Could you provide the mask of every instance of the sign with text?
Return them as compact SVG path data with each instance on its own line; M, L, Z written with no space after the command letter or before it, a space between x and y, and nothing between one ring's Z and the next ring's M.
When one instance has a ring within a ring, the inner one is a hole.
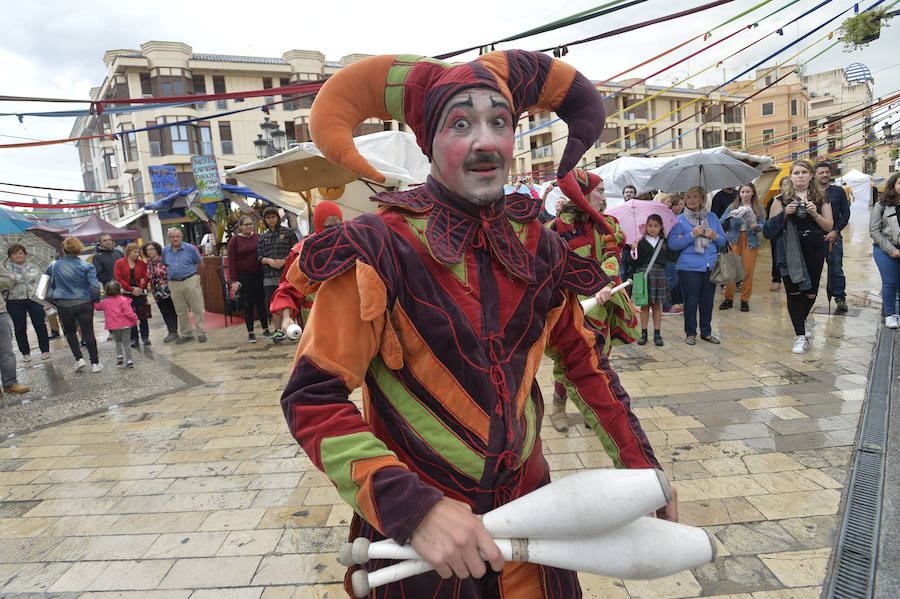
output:
M222 191L215 159L213 156L193 156L191 159L191 165L198 193L198 199L202 202L217 201L222 199Z
M176 170L174 166L150 166L148 168L154 200L157 200L172 194L180 189L177 181Z

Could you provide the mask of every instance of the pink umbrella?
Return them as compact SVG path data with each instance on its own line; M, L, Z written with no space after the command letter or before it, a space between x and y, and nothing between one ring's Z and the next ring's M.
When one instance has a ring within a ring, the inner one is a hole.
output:
M653 214L659 215L663 222L663 236L667 235L678 222L678 217L665 205L656 201L638 200L629 200L622 204L605 210L604 214L614 216L618 221L623 230L627 244L634 244L642 238L648 217Z

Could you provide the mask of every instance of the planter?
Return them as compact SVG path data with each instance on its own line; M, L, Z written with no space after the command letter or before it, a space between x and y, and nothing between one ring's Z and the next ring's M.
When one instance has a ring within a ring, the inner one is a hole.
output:
M854 51L866 46L880 37L882 26L887 26L887 12L883 9L875 9L858 14L845 20L840 27L840 37L845 47L845 51Z

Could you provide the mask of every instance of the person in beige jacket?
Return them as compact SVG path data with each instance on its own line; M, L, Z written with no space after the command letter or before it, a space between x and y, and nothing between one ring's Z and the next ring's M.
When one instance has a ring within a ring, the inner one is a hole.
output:
M18 384L16 369L16 359L13 353L11 324L7 312L5 296L0 292L0 378L2 382L3 391L19 394L30 392L30 387ZM13 277L8 274L0 274L0 291L7 291L13 288L15 283Z
M900 284L900 208L900 173L894 173L886 183L884 192L879 200L871 209L869 231L874 242L873 255L882 279L882 301L886 327L895 329L900 327L900 318L897 306L898 284Z

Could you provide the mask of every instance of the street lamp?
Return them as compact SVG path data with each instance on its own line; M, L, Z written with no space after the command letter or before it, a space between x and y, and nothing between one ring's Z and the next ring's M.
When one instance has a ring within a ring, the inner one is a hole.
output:
M883 132L885 140L889 142L893 141L892 128L892 123L885 123L882 127Z
M271 122L268 117L264 117L264 121L260 125L261 132L253 142L257 158L261 160L268 157L273 156L283 151L286 146L286 133L280 129L277 124Z

